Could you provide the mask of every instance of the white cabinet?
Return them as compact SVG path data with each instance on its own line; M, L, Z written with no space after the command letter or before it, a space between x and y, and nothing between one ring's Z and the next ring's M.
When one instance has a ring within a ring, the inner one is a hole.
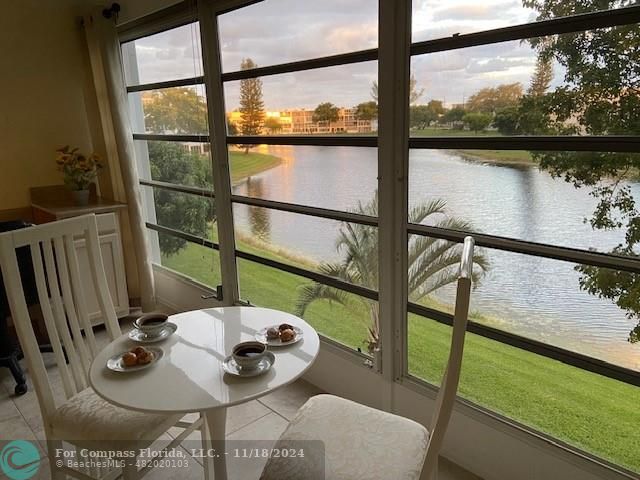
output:
M118 218L115 212L96 215L101 252L111 297L118 317L129 315L129 304L122 246ZM78 255L81 276L87 280L84 284L88 311L93 325L101 324L102 320L95 291L91 280L88 259L84 239L77 239L75 244Z
M95 196L95 191L90 195L89 204L82 206L76 205L67 188L58 184L53 186L35 187L30 189L33 220L37 224L45 223L81 215L92 213L96 214L96 218L102 256L111 297L118 317L129 315L129 301L119 219L119 212L126 208L125 204ZM86 249L83 240L79 238L75 241L78 254L81 277L88 279L84 283L87 306L92 324L97 325L103 323L99 310L96 294L91 279Z

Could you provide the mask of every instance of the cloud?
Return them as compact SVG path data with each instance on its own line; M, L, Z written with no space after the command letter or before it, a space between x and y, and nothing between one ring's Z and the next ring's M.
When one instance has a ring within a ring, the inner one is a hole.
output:
M514 68L523 66L532 69L535 67L535 58L528 58L510 59L498 57L486 60L472 61L466 70L469 73L480 73L503 72Z
M438 9L432 14L433 21L454 20L471 20L475 21L482 20L495 20L503 16L506 10L513 6L514 1L508 1L497 3L478 3L476 2L456 5Z
M414 3L412 22L413 26L412 41L421 41L439 38L445 38L454 34L465 34L504 27L528 22L534 20L533 10L523 7L520 0L506 0L490 2L471 2L467 0L449 0L445 2L438 0L424 0Z
M238 71L242 58L251 57L259 66L264 66L377 47L378 27L377 0L325 0L321 2L304 2L297 0L270 0L222 15L219 19L223 71ZM444 98L451 103L459 103L479 88L518 81L527 84L535 61L535 53L527 42L506 42L420 56L412 58L412 68L420 87L426 89L423 99ZM270 109L295 108L311 108L327 100L341 106L351 106L370 99L371 83L377 79L377 62L368 62L360 65L349 65L263 78L265 106ZM466 33L524 22L531 18L532 12L522 7L519 0L499 0L486 4L464 0L414 0L413 40L443 37L459 32ZM145 83L200 75L202 71L198 25L188 25L174 30L138 40L136 46L141 81ZM225 87L226 105L229 110L238 107L239 82L226 82Z

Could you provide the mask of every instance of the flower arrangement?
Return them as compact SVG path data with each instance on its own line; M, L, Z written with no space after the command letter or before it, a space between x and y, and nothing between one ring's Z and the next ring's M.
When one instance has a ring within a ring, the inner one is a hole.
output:
M56 150L56 161L59 170L63 173L65 185L72 191L79 191L88 190L90 184L96 179L98 172L102 167L97 154L93 153L88 156L78 151L78 147L72 149L67 145Z

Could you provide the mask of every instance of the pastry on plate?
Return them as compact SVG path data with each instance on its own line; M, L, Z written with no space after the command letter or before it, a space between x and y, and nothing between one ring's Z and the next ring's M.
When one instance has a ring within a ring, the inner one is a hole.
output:
M289 342L295 339L295 331L292 329L286 329L282 331L281 330L280 337L281 341L284 342Z
M280 337L280 333L279 329L275 327L271 327L266 331L266 335L267 339L272 340L277 339Z
M140 365L144 365L149 363L153 361L154 357L154 356L153 352L148 351L144 351L146 352L142 354L137 356L137 363Z
M137 355L135 353L131 352L127 352L122 356L122 360L123 364L127 367L131 367L137 365L138 359Z

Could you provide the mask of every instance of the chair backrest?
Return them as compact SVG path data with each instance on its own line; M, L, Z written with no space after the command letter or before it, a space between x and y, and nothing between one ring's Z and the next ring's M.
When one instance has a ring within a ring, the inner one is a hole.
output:
M104 323L112 340L121 334L108 286L101 255L95 215L91 214L0 234L0 265L13 321L39 401L46 430L48 426L47 419L57 408L51 386L35 334L22 285L16 250L27 245L30 250L38 298L47 331L63 385L66 399L88 387L88 370L92 360L98 352L88 313L85 294L87 278L91 278ZM90 275L81 275L75 242L84 239L90 268Z
M438 394L436 398L436 403L429 430L430 436L423 472L424 478L430 478L432 471L437 465L437 459L443 444L446 431L454 406L460 374L463 355L464 343L468 318L473 268L474 239L469 235L464 241L457 287L453 323L453 330L448 361Z

